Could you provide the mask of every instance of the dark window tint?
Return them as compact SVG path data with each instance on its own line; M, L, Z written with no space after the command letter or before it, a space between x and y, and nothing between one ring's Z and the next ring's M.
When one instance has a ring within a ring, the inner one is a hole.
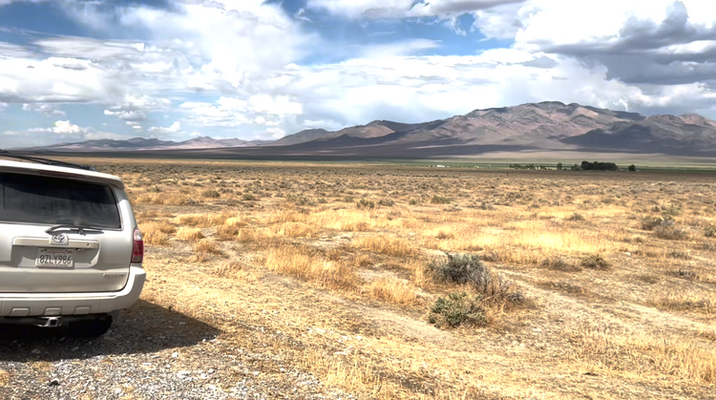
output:
M121 228L119 212L112 190L106 186L65 179L51 178L19 174L0 174L0 221L11 222L47 224L71 224L91 226L105 228Z

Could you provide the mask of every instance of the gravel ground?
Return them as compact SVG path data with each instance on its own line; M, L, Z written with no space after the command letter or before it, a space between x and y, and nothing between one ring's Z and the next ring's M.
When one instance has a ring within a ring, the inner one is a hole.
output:
M135 307L125 312L105 336L95 339L68 338L62 330L46 330L39 328L0 327L0 399L211 399L244 398L259 399L274 398L331 399L352 398L337 392L331 392L312 376L283 365L268 352L261 354L252 354L230 345L222 340L221 332L208 325L144 301L139 301Z

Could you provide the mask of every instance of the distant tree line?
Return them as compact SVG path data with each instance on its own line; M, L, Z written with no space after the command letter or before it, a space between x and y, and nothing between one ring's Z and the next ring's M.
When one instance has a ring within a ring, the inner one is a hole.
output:
M591 163L587 161L583 161L581 164L581 170L612 171L617 171L618 167L615 163L605 162L598 162L596 161Z
M569 169L575 171L616 171L620 168L615 163L609 162L600 162L596 161L592 162L584 161L580 164L575 164L570 167L565 167L561 162L556 164L556 170L565 170ZM509 168L514 169L541 170L547 170L551 168L543 165L527 164L509 164ZM636 171L636 167L633 164L628 167L628 171Z
M541 165L537 166L534 164L523 164L525 165L519 164L511 164L510 163L509 168L516 169L525 169L534 170L538 169L545 170L549 169L548 167L544 166Z

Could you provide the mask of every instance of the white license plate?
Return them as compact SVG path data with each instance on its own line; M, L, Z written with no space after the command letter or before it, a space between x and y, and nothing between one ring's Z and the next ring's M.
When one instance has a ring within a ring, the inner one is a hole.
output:
M51 267L70 268L74 267L74 249L56 248L38 248L36 254L35 265L39 267Z

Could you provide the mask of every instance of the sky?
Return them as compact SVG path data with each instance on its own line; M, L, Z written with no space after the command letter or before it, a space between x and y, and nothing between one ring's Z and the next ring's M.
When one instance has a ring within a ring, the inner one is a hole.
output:
M269 141L306 129L336 130L377 120L423 122L467 113L473 110L552 100L646 114L698 113L716 120L716 1L710 0L146 0L0 0L0 149L99 139L155 138L178 141L200 136Z

